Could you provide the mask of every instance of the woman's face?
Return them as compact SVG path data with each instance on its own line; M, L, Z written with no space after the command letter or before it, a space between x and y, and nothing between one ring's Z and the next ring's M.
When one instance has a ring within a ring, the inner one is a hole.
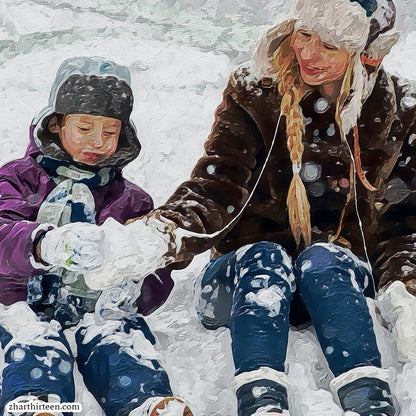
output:
M299 64L301 77L306 84L313 85L324 85L338 80L342 78L348 65L349 54L344 47L337 47L327 42L323 42L316 33L307 30L299 29L294 34L292 40L292 47L296 55L297 60Z

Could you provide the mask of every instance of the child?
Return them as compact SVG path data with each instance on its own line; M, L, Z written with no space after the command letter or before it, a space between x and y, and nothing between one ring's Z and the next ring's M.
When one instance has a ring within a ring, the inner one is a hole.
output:
M4 356L1 387L0 413L11 400L27 401L30 397L65 402L73 402L75 398L73 371L74 356L62 329L70 328L74 331L77 348L77 364L87 387L107 414L121 416L157 415L162 408L174 415L191 415L189 408L179 399L173 398L167 374L158 363L152 345L155 341L142 317L132 312L117 320L98 319L93 313L101 292L93 285L87 285L82 273L100 266L104 257L100 228L91 224L101 225L109 217L123 224L129 219L146 214L153 206L149 195L122 177L121 169L138 156L141 147L130 117L133 101L128 68L100 58L73 58L65 61L59 68L50 95L49 104L32 124L28 149L24 158L9 163L0 169L0 303L0 335ZM145 315L151 313L165 301L173 286L169 270L160 268L155 274L147 276L142 283L140 295L134 305L138 312Z

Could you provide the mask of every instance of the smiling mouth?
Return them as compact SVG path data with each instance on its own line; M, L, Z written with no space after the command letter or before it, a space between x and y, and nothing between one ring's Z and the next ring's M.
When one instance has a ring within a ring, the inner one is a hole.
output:
M308 74L309 75L320 75L326 72L327 69L325 67L321 67L308 65L302 65L302 70Z

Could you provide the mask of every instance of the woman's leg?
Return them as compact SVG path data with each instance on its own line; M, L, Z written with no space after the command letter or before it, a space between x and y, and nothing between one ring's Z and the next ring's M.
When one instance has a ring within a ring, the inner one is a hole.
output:
M319 341L330 368L336 377L343 375L350 371L354 374L381 374L381 358L373 328L373 324L366 301L365 293L373 294L371 272L367 264L356 256L349 250L330 244L314 244L302 252L295 264L295 271L298 289L309 312ZM355 410L361 415L392 415L391 396L386 382L370 376L364 383L362 377L345 378L346 383L351 380L358 384L350 386L350 389L338 389L338 394L345 410ZM384 387L386 392L385 401L379 401L381 392ZM376 412L379 405L381 412Z
M134 415L153 415L152 408L166 397L172 397L168 376L157 360L158 356L153 346L155 340L143 318L135 316L118 321L105 321L97 325L92 314L87 314L77 330L76 339L78 350L77 362L86 386L103 408L107 415L118 416L128 416L132 411ZM184 404L181 411L177 415L191 415L189 410ZM158 415L155 409L153 414Z
M230 328L232 339L232 347L236 371L236 375L246 372L256 370L263 366L271 368L283 373L288 340L289 324L289 313L292 294L295 290L295 284L291 259L279 245L269 242L261 242L252 245L243 247L236 251L235 277L236 283L230 321Z
M235 284L235 267L236 257L235 252L231 252L207 264L207 265L201 273L195 284L197 303L196 308L197 314L202 324L208 329L216 329L220 327L229 327L232 303Z
M235 384L238 403L238 416L253 415L257 410L262 409L270 414L278 414L288 408L286 387L287 383L284 368L288 338L289 322L289 307L295 287L291 259L279 245L269 242L261 242L243 247L216 260L207 267L202 278L201 303L204 307L199 309L199 316L206 327L215 328L229 323L232 341L232 348L236 373Z
M0 414L2 414L5 405L12 400L26 396L39 397L51 394L59 396L61 402L73 402L75 397L75 390L73 376L73 358L67 341L58 322L54 321L49 322L40 320L25 302L19 302L7 307L0 305L0 337L4 362L2 368L2 380L0 406Z
M303 251L295 263L295 273L297 277L297 287L310 314L320 343L330 368L335 376L356 367L370 365L381 367L381 359L374 332L372 319L369 312L364 292L372 284L371 273L366 263L361 260L349 250L330 244L316 244Z

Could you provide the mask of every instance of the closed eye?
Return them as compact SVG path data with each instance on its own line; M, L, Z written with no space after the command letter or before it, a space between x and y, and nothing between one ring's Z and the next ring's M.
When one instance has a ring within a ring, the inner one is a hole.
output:
M328 49L329 50L337 50L339 49L335 46L324 42L323 44L324 48Z

